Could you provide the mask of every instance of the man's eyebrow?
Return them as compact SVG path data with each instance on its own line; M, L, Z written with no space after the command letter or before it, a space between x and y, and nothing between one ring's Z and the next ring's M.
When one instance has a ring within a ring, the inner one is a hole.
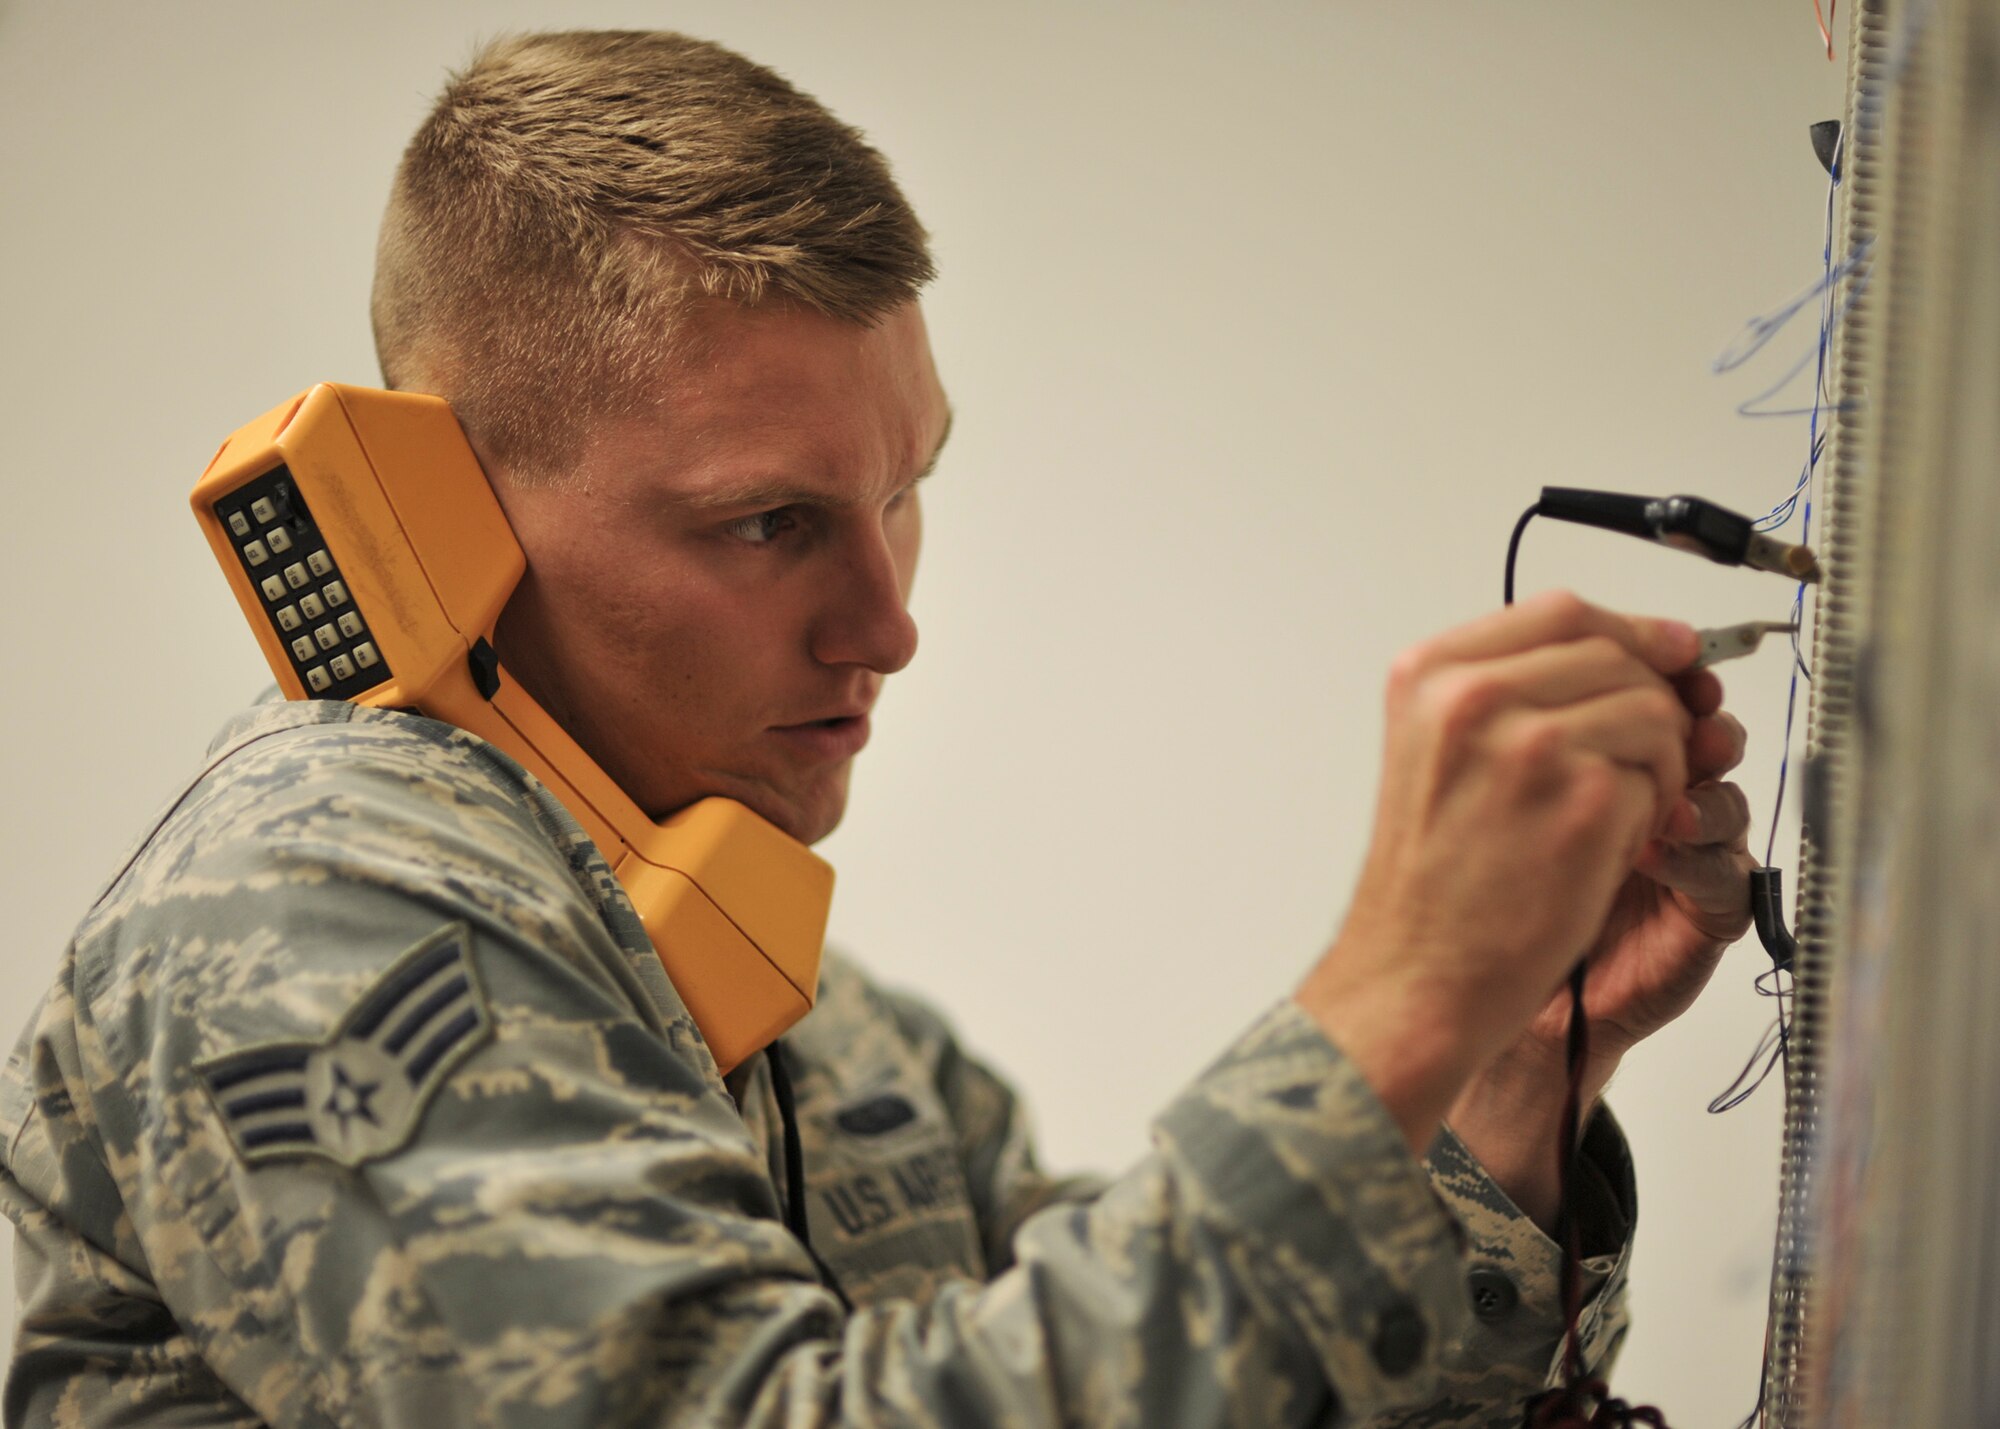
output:
M673 504L694 511L752 507L773 508L789 505L843 506L853 504L846 499L829 496L827 492L782 481L754 481L677 494L671 497ZM952 413L948 408L945 426L929 460L912 482L919 482L933 474L952 429Z
M943 430L929 460L916 477L915 481L921 481L931 475L936 468L944 448L951 434L955 412L948 406Z

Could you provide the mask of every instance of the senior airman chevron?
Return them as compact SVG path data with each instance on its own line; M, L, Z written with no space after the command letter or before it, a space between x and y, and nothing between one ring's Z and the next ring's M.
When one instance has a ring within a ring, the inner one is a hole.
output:
M267 1044L224 1055L196 1067L240 1154L250 1162L302 1155L320 1156L351 1168L394 1152L410 1138L430 1100L453 1068L492 1035L492 1019L470 955L468 926L461 922L444 927L406 952L370 986L325 1041Z

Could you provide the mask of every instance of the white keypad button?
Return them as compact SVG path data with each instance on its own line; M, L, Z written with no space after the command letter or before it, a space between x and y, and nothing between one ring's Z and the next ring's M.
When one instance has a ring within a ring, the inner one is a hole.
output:
M290 647L295 657L302 661L314 658L316 651L316 647L311 639L303 635L291 641Z
M310 579L302 565L298 563L293 563L285 568L283 573L287 584L295 590L304 587Z
M241 511L231 512L228 518L228 524L233 534L239 538L248 536L252 528L250 522Z
M329 667L334 677L339 680L346 680L352 678L355 672L354 664L346 654L334 656L329 662Z
M306 681L311 690L315 692L323 692L329 688L332 682L331 678L325 668L321 666L313 666L305 672Z
M244 552L246 559L251 566L261 566L269 560L269 553L261 541L251 540L244 546Z
M259 498L253 502L250 508L251 514L258 523L267 525L275 519L275 507L269 498Z
M324 597L329 605L337 607L347 604L349 600L349 595L344 583L336 580L327 583L323 590Z
M362 621L356 612L348 611L338 616L337 627L343 636L350 639L354 638L362 632Z
M286 588L281 578L275 574L265 578L260 584L260 588L267 600L276 600L282 598L286 593Z
M278 609L275 613L275 618L280 629L288 632L298 629L301 624L301 619L297 608L289 604Z
M340 644L340 637L331 624L326 624L317 627L313 633L313 637L322 649L332 649Z
M305 618L316 620L325 614L325 608L318 595L309 593L300 598L298 605L300 611Z
M362 668L370 668L378 663L379 655L372 643L363 642L355 646L353 653L355 663Z
M281 525L266 531L264 538L272 553L283 553L291 549L293 543L289 534Z
M309 554L307 558L307 566L314 576L325 577L333 569L331 559L323 548Z

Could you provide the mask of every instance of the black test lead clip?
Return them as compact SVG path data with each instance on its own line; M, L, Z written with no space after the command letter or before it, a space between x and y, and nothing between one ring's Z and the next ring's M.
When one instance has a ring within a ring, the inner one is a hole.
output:
M1656 498L1624 493L1561 487L1543 487L1537 514L1553 519L1618 531L1696 554L1724 565L1745 566L1808 583L1818 583L1821 573L1816 557L1809 546L1782 542L1756 530L1753 520L1703 499L1684 495Z
M1776 867L1761 866L1751 871L1750 892L1753 923L1761 943L1777 969L1787 972L1793 971L1797 953L1796 939L1786 926L1783 908L1782 871Z

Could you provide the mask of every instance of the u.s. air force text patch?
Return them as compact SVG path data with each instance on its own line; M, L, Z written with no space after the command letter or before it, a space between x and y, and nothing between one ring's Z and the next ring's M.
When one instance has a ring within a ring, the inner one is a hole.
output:
M311 1154L352 1168L396 1151L410 1138L433 1096L455 1066L492 1035L492 1018L472 960L468 927L459 922L439 930L409 950L369 986L325 1041L265 1044L228 1054L195 1067L241 1155L250 1162Z

